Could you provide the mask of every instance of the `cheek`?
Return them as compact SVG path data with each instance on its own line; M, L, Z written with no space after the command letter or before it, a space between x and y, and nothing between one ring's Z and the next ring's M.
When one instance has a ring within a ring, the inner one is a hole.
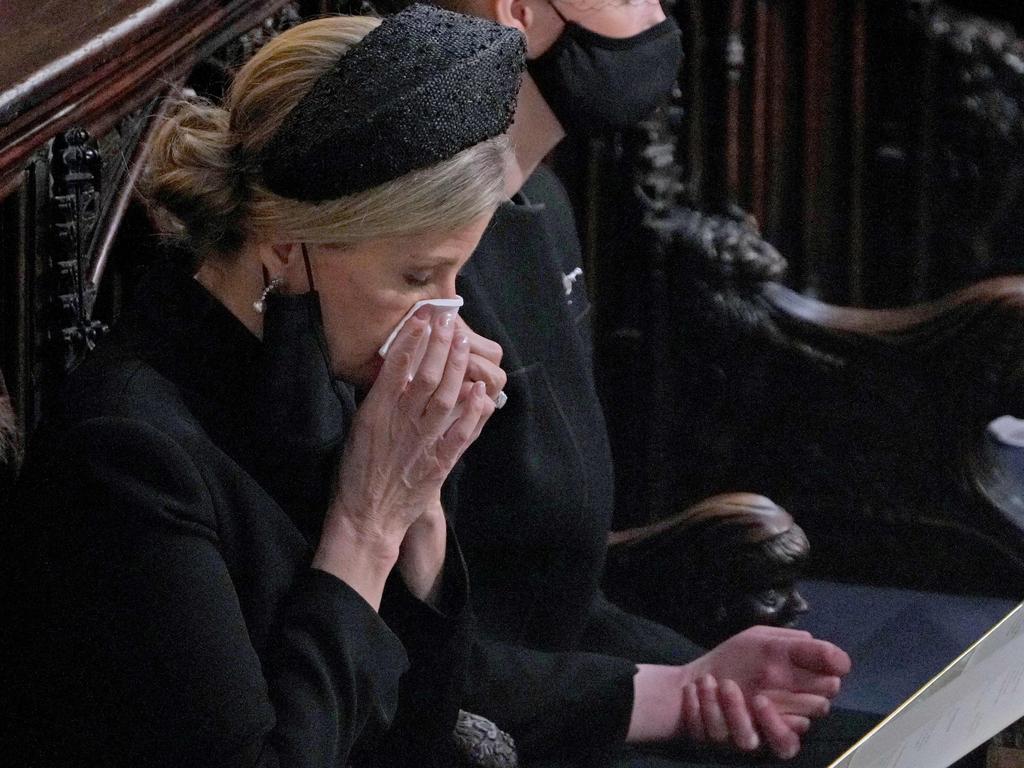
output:
M404 305L368 292L351 290L334 292L321 298L321 308L331 360L332 371L336 376L357 384L369 384L375 379L382 362L377 351L392 329L401 319L406 309Z
M527 37L527 44L528 48L527 55L529 59L538 58L549 51L561 34L560 24L553 23L548 25L542 25L533 28L531 33Z

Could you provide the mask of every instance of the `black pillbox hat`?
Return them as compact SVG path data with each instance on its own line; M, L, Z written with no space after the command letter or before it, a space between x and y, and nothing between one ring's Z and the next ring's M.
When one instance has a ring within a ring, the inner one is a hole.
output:
M525 63L525 40L517 30L489 21L419 4L387 18L340 58L337 65L320 77L285 119L262 153L261 167L264 184L278 196L307 201L320 201L357 193L450 158L473 145L505 132L513 119L520 79Z

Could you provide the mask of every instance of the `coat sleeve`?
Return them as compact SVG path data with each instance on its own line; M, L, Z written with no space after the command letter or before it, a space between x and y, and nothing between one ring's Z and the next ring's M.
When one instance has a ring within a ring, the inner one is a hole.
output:
M278 620L261 657L255 651L221 547L206 486L192 459L179 444L154 428L135 421L106 418L88 421L40 447L42 462L28 467L15 523L20 544L18 664L23 672L13 690L22 715L23 747L36 755L24 765L270 766L343 768L355 741L365 732L384 732L395 712L399 677L409 665L403 645L369 605L342 581L320 570L301 571L277 612Z
M701 648L674 630L644 617L629 612L610 602L602 593L598 591L591 604L586 623L578 644L580 648L594 652L627 657L638 663L680 665L693 661L705 652Z
M457 764L453 734L462 699L474 624L469 602L469 588L466 566L453 531L449 525L441 594L435 605L429 605L412 595L397 572L393 572L387 583L381 605L381 616L402 641L409 656L410 667L400 680L398 708L392 727L382 739L362 752L355 762L360 766L387 766L391 768L449 768Z
M485 715L512 735L522 756L584 756L589 752L600 754L624 742L633 705L633 679L637 663L666 664L685 664L699 657L703 650L673 630L619 608L597 592L585 626L574 652L546 652L503 641L489 641L479 632L473 651L464 708Z
M489 640L478 634L473 646L467 681L463 708L489 718L514 738L519 756L527 760L544 757L575 757L584 766L588 753L598 755L624 742L632 709L635 664L627 659L587 652L546 652L507 642Z

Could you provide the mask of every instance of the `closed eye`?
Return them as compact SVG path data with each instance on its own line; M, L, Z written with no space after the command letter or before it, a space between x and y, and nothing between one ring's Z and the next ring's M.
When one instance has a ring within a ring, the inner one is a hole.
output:
M403 276L407 284L414 287L424 287L430 283L432 275L428 272L421 273L408 273Z

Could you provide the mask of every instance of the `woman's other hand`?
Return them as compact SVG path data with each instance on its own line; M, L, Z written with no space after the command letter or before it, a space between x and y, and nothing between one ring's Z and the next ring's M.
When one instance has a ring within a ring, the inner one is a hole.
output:
M420 600L436 605L442 581L447 541L447 524L443 508L439 500L411 524L401 544L397 567L409 591Z
M634 679L634 703L626 742L635 743L686 740L695 745L710 744L743 752L756 751L762 744L750 707L738 685L730 680L720 682L709 674L693 681L686 667L639 664Z
M441 587L446 547L447 524L442 506L439 502L426 511L410 526L402 543L397 566L410 592L423 601L435 603ZM506 384L506 374L500 367L503 351L500 345L472 331L462 318L456 315L455 334L465 334L469 341L469 359L463 384L460 393L462 399L468 396L476 382L484 382L489 399L494 400Z
M502 347L496 342L479 335L472 330L460 316L456 318L457 331L466 335L469 340L470 354L466 377L468 382L484 382L488 397L494 400L505 387L507 379L506 373L500 366L503 355Z
M495 407L482 381L463 389L470 358L470 340L465 334L456 332L455 315L450 311L434 313L426 306L409 320L395 341L376 380L356 414L339 469L339 493L328 512L313 566L333 573L357 590L372 605L378 608L384 581L399 557L400 548L410 527L427 511L438 508L442 483L464 451L477 437ZM412 369L422 349L418 367Z
M848 655L833 644L813 638L809 633L781 628L754 627L734 636L686 666L639 665L634 681L634 705L627 741L664 741L683 737L697 744L708 743L748 752L764 746L783 760L795 757L812 720L827 715L831 700L839 691L841 679L851 669Z

